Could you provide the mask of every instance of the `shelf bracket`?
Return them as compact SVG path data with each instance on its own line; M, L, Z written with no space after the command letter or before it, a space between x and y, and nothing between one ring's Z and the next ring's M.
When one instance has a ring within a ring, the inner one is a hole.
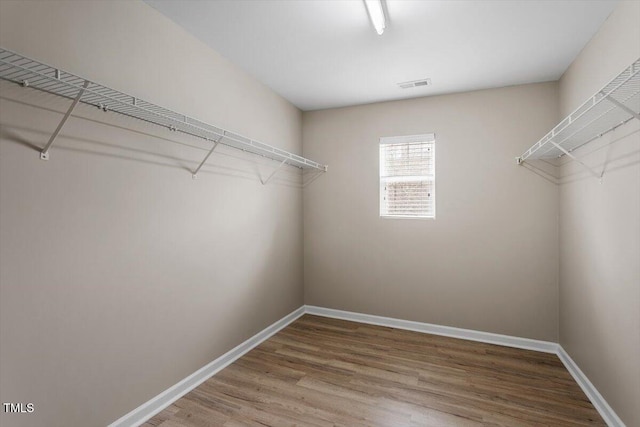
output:
M206 155L202 161L196 169L192 174L192 179L196 179L198 173L203 166L211 155L215 149L216 149L224 135L223 135L216 141L214 143L212 147Z
M640 120L640 114L637 113L633 110L629 108L625 105L621 103L609 95L604 95L607 100L626 112L630 114L637 119Z
M599 174L576 157L573 155L563 147L558 144L552 140L548 140L552 144L566 155L578 163L602 183L602 174Z
M262 180L261 178L261 183L264 185L266 185L271 179L282 167L286 162L287 159L284 159L279 165L269 176L266 180Z
M77 94L71 105L47 143L43 149L40 154L40 160L49 160L49 150L59 133L62 128L70 116L72 112L80 100L85 90L89 86L89 81L85 80L84 84Z
M200 146L199 155L208 154L214 143L220 136L224 135L220 143L229 147L264 157L279 163L286 157L288 165L304 168L326 169L326 166L289 152L192 118L160 106L67 72L0 47L0 79L42 91L65 98L71 106L57 117L62 119L48 141L39 148L35 149L43 160L47 160L51 149L69 118L75 111L78 102L83 102L89 105L120 114L206 141ZM195 162L187 168L192 176L198 174L203 165L194 168Z

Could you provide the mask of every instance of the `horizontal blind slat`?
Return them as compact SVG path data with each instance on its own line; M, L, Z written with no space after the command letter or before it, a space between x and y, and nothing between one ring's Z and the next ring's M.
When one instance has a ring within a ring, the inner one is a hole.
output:
M433 217L435 212L435 149L434 140L422 142L390 143L380 143L380 170L381 216L428 217Z

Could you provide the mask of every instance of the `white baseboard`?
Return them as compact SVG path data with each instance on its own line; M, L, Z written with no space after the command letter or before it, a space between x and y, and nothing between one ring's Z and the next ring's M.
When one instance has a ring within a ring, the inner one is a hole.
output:
M479 331L392 318L352 312L307 305L305 309L305 313L321 316L364 323L438 335L492 344L556 354L579 385L609 427L625 427L625 425L602 396L561 346L557 343L484 332Z
M112 423L107 427L136 427L141 425L149 419L170 405L175 401L236 360L261 343L300 317L305 313L304 305L266 328L218 358L153 398Z
M581 370L558 343L511 336L466 329L372 315L307 305L301 307L263 330L228 352L119 419L107 427L135 427L139 426L209 378L303 315L309 314L407 330L529 350L556 354L560 359L595 407L609 427L625 427L625 425Z
M602 417L609 427L625 427L625 425L587 377L563 348L560 345L557 355L578 384Z
M444 336L468 340L549 353L557 353L558 344L551 342L511 336L479 331L412 321L345 311L306 305L305 308L305 313L358 322L401 329Z

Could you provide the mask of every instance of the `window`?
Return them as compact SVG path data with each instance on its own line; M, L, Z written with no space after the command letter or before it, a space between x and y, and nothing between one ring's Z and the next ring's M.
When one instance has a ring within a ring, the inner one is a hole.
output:
M380 138L380 216L398 218L435 218L435 134L421 135Z

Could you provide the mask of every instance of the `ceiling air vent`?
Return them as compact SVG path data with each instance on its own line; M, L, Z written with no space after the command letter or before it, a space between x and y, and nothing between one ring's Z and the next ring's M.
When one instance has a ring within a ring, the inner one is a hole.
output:
M422 80L417 80L398 83L398 86L403 89L405 89L417 87L430 86L431 84L431 79L420 79Z

